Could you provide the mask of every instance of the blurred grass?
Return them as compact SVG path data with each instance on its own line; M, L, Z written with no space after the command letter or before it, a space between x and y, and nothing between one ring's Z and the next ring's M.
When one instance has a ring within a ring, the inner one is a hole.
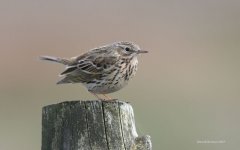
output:
M232 0L192 1L188 0L180 1L173 0L167 1L119 1L115 2L109 1L30 1L26 0L20 1L8 1L2 0L0 4L0 42L1 60L0 67L1 71L0 86L0 150L22 149L26 150L41 149L41 108L46 105L67 100L76 100L95 99L80 85L72 85L56 86L57 74L63 70L63 66L39 61L38 56L43 55L51 55L65 57L75 56L95 47L115 41L124 40L136 42L142 48L150 51L150 53L139 58L140 63L137 75L127 87L116 93L111 94L112 97L131 102L134 108L136 120L136 124L140 134L151 134L154 149L177 149L212 150L239 149L239 128L240 122L239 118L240 80L239 60L240 52L240 36L239 2ZM225 144L197 144L197 140L226 140Z

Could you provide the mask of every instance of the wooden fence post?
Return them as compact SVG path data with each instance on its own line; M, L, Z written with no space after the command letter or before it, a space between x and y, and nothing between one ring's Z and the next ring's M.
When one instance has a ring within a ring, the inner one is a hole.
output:
M150 136L146 136L138 137L136 130L135 125L133 110L130 104L128 103L116 100L108 101L101 101L97 100L95 101L74 101L64 102L43 107L42 114L42 150L151 150L152 148Z

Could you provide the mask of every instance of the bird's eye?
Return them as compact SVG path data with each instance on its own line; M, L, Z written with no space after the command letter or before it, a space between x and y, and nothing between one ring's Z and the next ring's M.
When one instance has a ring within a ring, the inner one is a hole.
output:
M130 51L130 49L131 48L127 47L126 46L125 51Z

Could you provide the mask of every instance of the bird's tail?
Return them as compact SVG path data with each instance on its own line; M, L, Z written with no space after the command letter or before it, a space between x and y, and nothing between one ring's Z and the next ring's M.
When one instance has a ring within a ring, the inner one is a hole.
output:
M72 62L70 60L63 58L48 56L40 56L40 60L45 60L59 63L66 65L68 65Z

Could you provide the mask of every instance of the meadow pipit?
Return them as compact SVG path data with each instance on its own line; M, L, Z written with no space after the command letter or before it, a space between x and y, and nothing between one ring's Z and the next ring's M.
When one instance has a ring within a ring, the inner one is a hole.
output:
M79 56L73 57L69 59L54 57L46 56L42 56L41 59L55 62L60 63L66 65L66 69L59 75L63 76L63 79L56 83L58 84L73 83L81 83L87 88L89 92L96 96L98 99L102 99L96 94L101 94L108 99L111 99L105 94L111 93L117 91L126 86L129 81L135 74L137 70L137 65L138 63L137 56L142 53L147 53L147 51L141 50L138 45L130 42L115 42L115 43L96 48L93 49Z

